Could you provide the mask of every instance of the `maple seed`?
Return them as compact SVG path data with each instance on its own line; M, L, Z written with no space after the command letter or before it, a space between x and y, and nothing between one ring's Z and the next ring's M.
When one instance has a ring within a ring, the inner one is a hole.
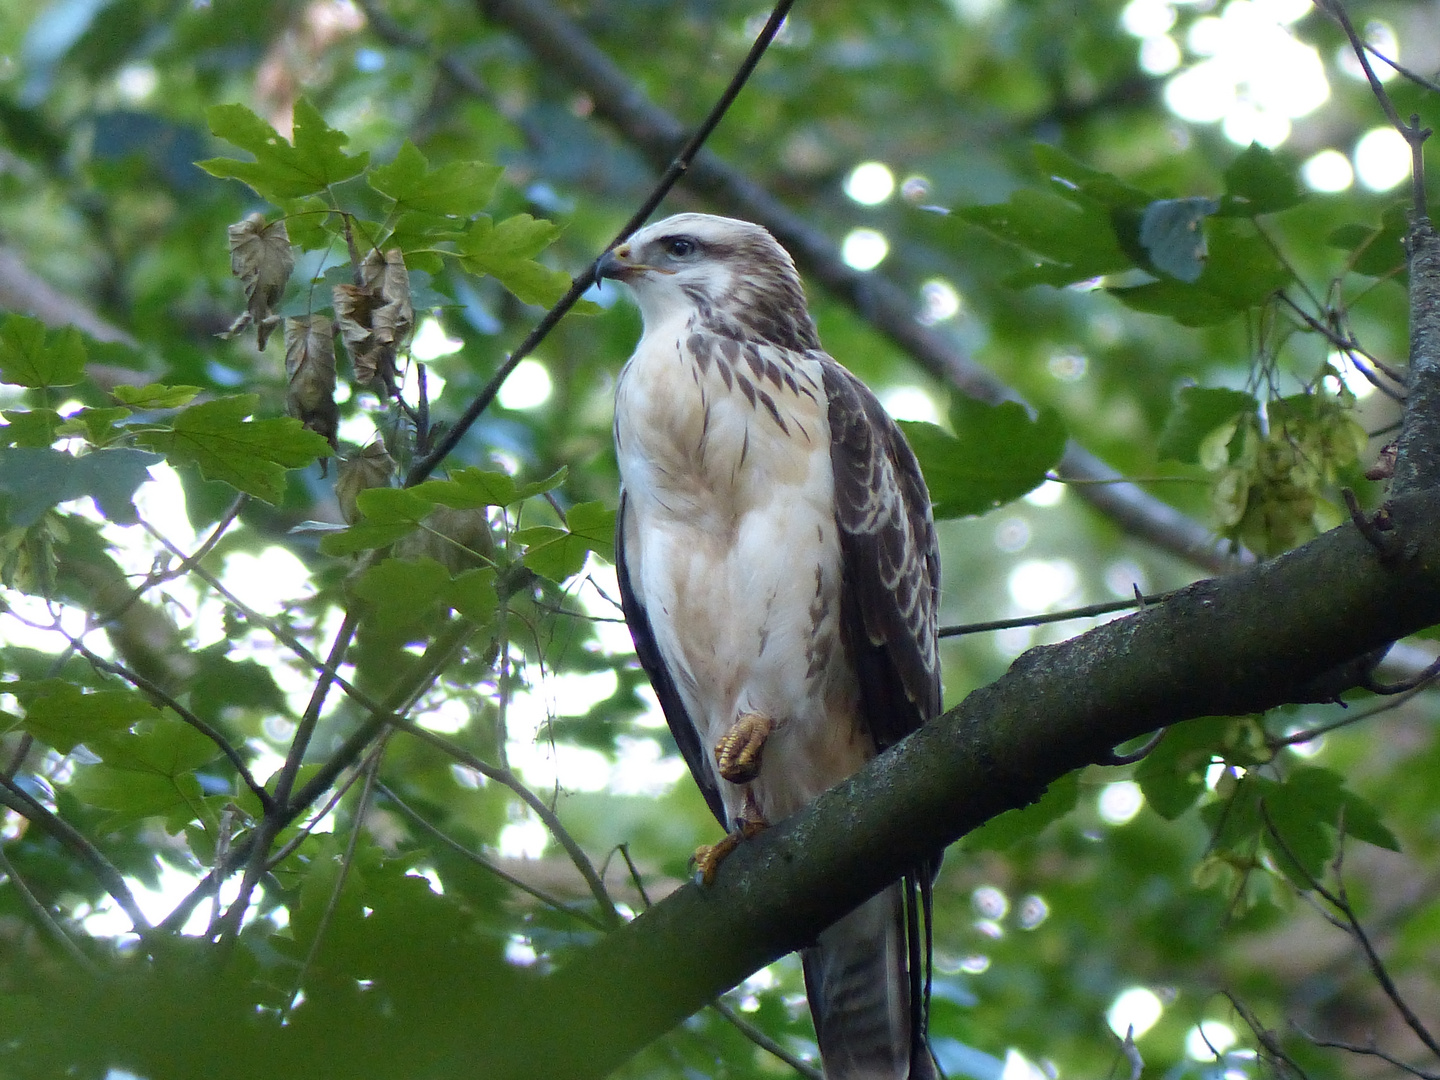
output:
M284 219L268 224L262 214L252 213L241 222L227 227L232 272L242 283L246 291L247 308L220 337L228 339L237 335L253 322L256 327L258 349L263 350L273 329L281 320L272 310L281 298L294 266L294 257Z
M285 325L286 367L288 382L286 405L288 414L299 419L305 427L323 436L337 450L338 407L334 399L336 380L333 323L327 316L314 315L287 319Z

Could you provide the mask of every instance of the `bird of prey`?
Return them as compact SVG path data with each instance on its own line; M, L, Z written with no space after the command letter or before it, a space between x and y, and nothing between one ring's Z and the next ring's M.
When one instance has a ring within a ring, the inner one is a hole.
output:
M864 384L822 350L791 256L760 225L716 216L683 213L642 229L599 261L596 276L618 279L631 287L643 317L643 336L617 382L614 431L622 485L616 549L622 604L635 644L681 752L728 838L696 853L702 877L743 837L792 814L940 711L937 647L938 556L928 494L916 460L895 423ZM802 954L806 986L827 1080L927 1080L937 1074L926 1038L929 892L939 855L823 932Z

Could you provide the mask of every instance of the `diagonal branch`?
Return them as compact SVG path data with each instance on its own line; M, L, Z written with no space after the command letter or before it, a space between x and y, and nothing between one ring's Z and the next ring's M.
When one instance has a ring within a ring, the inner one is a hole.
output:
M574 1080L606 1075L636 1050L768 962L813 940L815 932L894 880L923 853L943 847L1003 810L1027 805L1066 772L1103 759L1111 747L1166 725L1201 716L1247 714L1302 699L1317 676L1388 641L1440 621L1440 492L1397 497L1391 507L1406 556L1385 562L1352 523L1261 566L1182 589L1168 600L1063 643L1026 652L1006 674L821 796L812 806L737 849L708 888L688 884L550 976L476 1021L476 1031L507 1031L505 1043L476 1041L447 1073L456 1079L561 1076Z
M913 300L901 287L874 271L860 272L846 265L830 238L792 211L744 173L708 151L700 151L686 174L687 184L726 211L764 225L788 249L800 267L934 375L972 397L990 403L1020 399L1017 393L965 354L951 339L917 322ZM670 161L686 136L684 124L651 101L581 30L547 0L478 0L482 13L511 30L548 69L583 88L595 103L596 112L659 168ZM1215 573L1234 569L1239 562L1204 526L1131 484L1107 482L1076 487L1076 493L1118 523L1123 530ZM1057 471L1068 480L1118 481L1119 473L1072 441Z

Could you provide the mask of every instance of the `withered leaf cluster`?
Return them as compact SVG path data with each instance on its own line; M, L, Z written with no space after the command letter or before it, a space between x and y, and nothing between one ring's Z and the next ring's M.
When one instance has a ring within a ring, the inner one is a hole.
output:
M230 338L242 332L253 322L256 328L257 346L263 350L270 334L281 318L272 311L283 295L295 262L284 219L268 224L262 214L252 213L239 223L227 227L232 272L242 283L246 291L247 308L220 337Z
M389 396L396 394L396 355L415 325L408 273L400 249L392 249L383 255L373 248L360 265L360 284L341 284L333 287L333 300L337 323L353 365L356 382L364 384L378 383Z
M299 419L305 427L324 436L333 449L338 449L337 434L339 412L335 399L336 377L336 362L334 348L334 327L331 319L321 314L285 319L286 370L288 381L286 405L288 414Z

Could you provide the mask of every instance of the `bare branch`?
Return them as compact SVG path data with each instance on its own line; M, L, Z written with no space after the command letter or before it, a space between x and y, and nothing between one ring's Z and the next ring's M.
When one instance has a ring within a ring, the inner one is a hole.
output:
M1291 1023L1297 1032L1318 1047L1342 1049L1355 1054L1378 1058L1422 1080L1440 1080L1440 1072L1428 1071L1409 1064L1381 1050L1374 1045L1362 1045L1340 1040L1322 1038L1308 1032L1297 1024Z
M505 882L512 887L529 895L556 911L579 920L598 930L606 930L608 925L585 910L571 906L507 872L478 853L471 850L433 824L382 782L376 781L376 787L380 794L396 807L411 823L470 862Z
M1015 618L941 627L938 632L940 637L960 636L1026 626L1035 626L1096 616L1143 607L1150 604L1160 603L1172 595L1172 591L1133 599L1105 602L1057 612Z
M96 969L92 962L60 925L48 908L41 902L11 863L4 851L4 847L0 844L0 872L20 897L23 905L43 931L50 935L65 954L85 971L94 973Z
M148 930L150 925L140 909L122 874L85 836L29 794L12 778L0 776L0 804L14 810L77 854L129 918L138 933Z

